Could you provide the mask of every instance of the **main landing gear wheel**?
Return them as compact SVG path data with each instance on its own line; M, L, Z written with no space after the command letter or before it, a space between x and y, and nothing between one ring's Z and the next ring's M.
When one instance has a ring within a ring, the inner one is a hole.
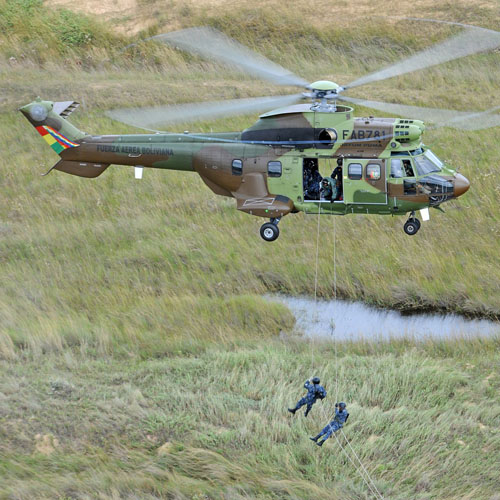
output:
M411 219L410 219L405 223L404 228L405 233L409 235L415 235L418 231L420 229L420 225L421 225L419 220L415 218Z
M279 234L278 224L281 218L280 216L276 218L271 218L269 223L263 224L260 229L260 234L263 239L270 242L275 240L278 238Z
M279 234L279 230L277 225L272 223L266 223L261 226L260 230L260 234L262 238L266 241L270 242L275 240L278 238Z

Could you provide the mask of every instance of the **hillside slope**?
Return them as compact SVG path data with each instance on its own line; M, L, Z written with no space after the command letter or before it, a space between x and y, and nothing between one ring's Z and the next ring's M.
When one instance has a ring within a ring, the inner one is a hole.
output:
M133 33L158 27L168 32L185 26L190 17L196 17L201 12L208 16L218 16L222 11L235 13L251 9L256 14L263 11L274 12L285 20L291 12L298 12L305 23L324 28L333 24L352 27L351 20L365 17L369 19L380 15L429 18L474 24L495 28L500 13L499 5L495 0L473 1L460 0L453 2L437 2L430 0L402 1L385 6L368 0L331 2L327 0L314 1L314 6L305 6L303 2L295 0L288 1L284 10L283 4L275 0L262 0L255 6L234 0L188 0L180 2L172 1L167 4L160 0L124 0L117 5L113 0L85 0L76 4L70 0L45 0L45 4L49 6L64 7L87 14L97 15L119 31ZM250 17L247 22L253 23Z

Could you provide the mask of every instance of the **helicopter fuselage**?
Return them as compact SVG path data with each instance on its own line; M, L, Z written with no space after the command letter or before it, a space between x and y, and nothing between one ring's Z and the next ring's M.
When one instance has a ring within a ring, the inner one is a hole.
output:
M50 109L43 123L37 123L29 111L36 102L20 109L43 136L47 130L58 140L70 131L74 135L67 141L72 145L59 152L62 160L52 168L85 177L97 177L111 164L196 172L215 194L236 198L238 210L254 215L278 220L289 213L299 212L343 215L353 213L392 215L400 215L440 204L464 193L469 187L468 180L440 161L420 140L425 125L421 121L393 118L354 118L350 107L339 105L333 113L315 111L308 105L298 105L266 113L251 127L242 132L211 134L170 134L166 133L92 136L81 133L78 138L70 128L77 130L67 120ZM337 175L335 197L324 198L320 189L308 190L311 174L317 179L329 177L336 166L341 166L341 175ZM43 100L43 105L53 105Z

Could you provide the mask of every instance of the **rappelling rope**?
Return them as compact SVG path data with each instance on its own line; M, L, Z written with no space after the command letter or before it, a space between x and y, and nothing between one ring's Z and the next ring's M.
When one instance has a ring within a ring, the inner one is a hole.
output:
M316 322L317 320L317 299L318 277L319 248L320 225L321 205L321 201L319 201L318 208L317 232L316 243L316 252L315 273L314 296ZM314 342L314 332L311 338L311 369L313 372L314 368L313 344Z
M363 472L359 469L350 456L347 451L343 446L336 434L336 432L333 433L333 434L337 442L341 449L349 460L358 473L360 474L363 480L370 491L377 499L381 499L383 500L383 498L380 494L376 488L374 489L364 476Z
M377 488L373 480L367 470L364 466L360 459L351 445L349 441L342 428L340 428L340 430L347 444L356 458L364 472L373 486L373 487L376 491L379 497L382 499L384 498L380 492Z
M316 246L316 254L315 275L315 280L314 295L315 305L317 302L317 294L318 276L318 272L319 250L319 246L320 226L321 204L321 202L319 202L318 209L317 231Z
M335 215L333 215L333 245L334 253L333 251L334 273L334 299L336 303L337 297L337 287L336 264L336 224ZM338 402L339 389L338 376L337 348L337 344L335 336L335 326L333 323L331 326L331 333L333 340L334 344L335 356L335 376L336 386L335 401Z
M334 264L334 298L336 301L337 297L337 279L336 258L336 225L335 221L336 221L335 215L333 215L333 232L334 254L333 258Z
M384 498L376 486L370 475L353 448L350 443L342 428L340 428L341 433L350 449L359 463L361 470L353 461L347 451L342 445L338 437L334 434L339 445L362 478L372 493L378 498L383 500ZM336 250L336 219L334 214L333 217L333 254L334 276L334 300L337 301L337 273ZM331 335L334 343L335 359L335 374L336 388L335 401L338 402L339 389L338 374L338 359L337 344L335 334L335 327L332 322L331 329Z

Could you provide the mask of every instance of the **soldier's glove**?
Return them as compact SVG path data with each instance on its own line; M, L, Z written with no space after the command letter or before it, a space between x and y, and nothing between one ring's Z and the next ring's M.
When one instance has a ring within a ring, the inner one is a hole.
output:
M335 403L335 408L336 408L340 405L338 403Z

